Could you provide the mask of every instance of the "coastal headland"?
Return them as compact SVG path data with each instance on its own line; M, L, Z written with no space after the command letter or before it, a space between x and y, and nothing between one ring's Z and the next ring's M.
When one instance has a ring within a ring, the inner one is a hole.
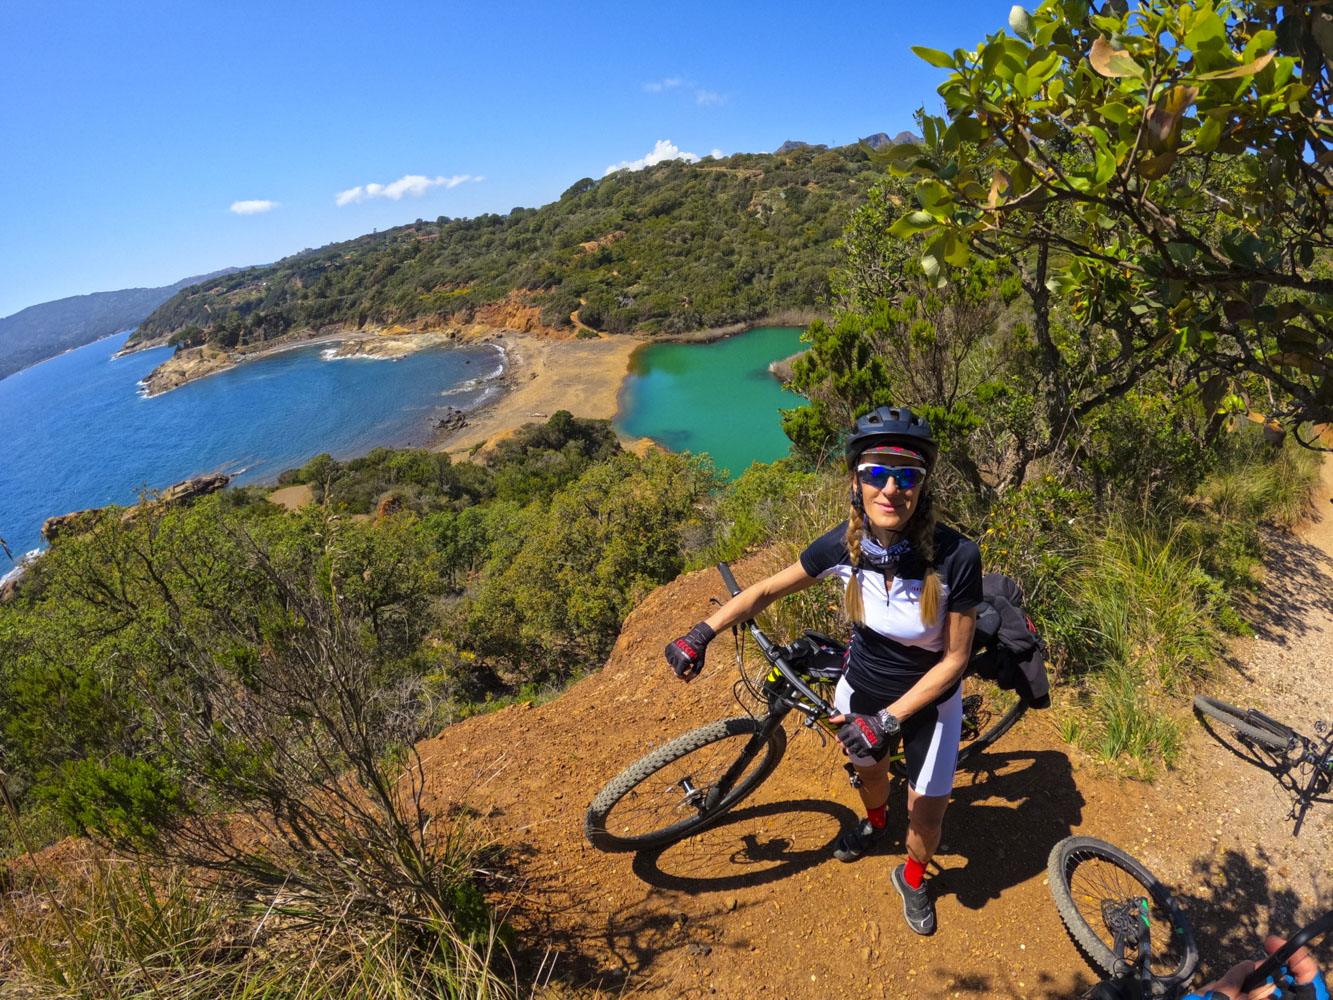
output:
M227 350L211 344L178 348L172 357L156 367L142 382L148 396L158 395L190 382L275 353L318 344L338 344L337 357L360 356L389 359L447 343L479 343L505 332L546 334L559 337L563 335L540 323L540 308L523 303L519 297L511 295L504 299L480 308L470 323L443 327L424 321L360 327L333 325L290 333L276 340ZM128 342L115 357L165 345L167 339L158 337Z

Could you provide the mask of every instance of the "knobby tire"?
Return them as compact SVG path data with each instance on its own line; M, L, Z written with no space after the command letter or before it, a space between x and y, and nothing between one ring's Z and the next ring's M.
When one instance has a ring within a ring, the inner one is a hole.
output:
M593 800L585 816L584 833L590 844L603 851L633 851L662 847L698 832L721 817L750 794L770 775L785 753L787 738L782 726L776 726L759 747L750 747L761 732L762 720L741 716L712 723L683 735L654 750L612 779ZM717 795L716 782L753 748L753 759L721 797L701 808L688 803L679 782L685 776L706 794Z
M1109 977L1119 975L1137 959L1137 952L1118 956L1113 949L1114 935L1102 918L1104 902L1121 902L1136 895L1150 898L1152 986L1154 996L1171 995L1191 979L1199 958L1192 929L1169 890L1138 861L1115 846L1092 837L1071 836L1054 845L1048 861L1048 883L1058 911L1071 936L1088 959Z
M1249 716L1247 711L1219 700L1200 695L1193 699L1194 709L1233 728L1243 736L1275 751L1284 752L1288 750L1290 738L1287 734L1277 732Z

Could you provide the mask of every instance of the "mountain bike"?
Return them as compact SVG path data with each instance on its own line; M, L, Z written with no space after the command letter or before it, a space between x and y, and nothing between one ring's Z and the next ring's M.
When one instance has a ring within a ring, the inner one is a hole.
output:
M1199 957L1191 927L1169 890L1135 859L1113 845L1089 836L1071 836L1055 844L1048 859L1048 884L1063 923L1085 956L1108 977L1084 994L1085 1000L1148 1000L1153 997L1178 997L1192 977Z
M747 714L716 721L673 739L627 767L603 787L587 809L583 831L590 844L603 851L634 851L663 847L707 828L757 789L772 773L785 754L788 738L783 722L794 712L800 717L800 725L828 737L838 729L827 720L838 712L831 703L846 647L830 638L811 631L786 646L772 641L752 619L741 624L749 631L770 667L760 678L748 678L743 670L732 692ZM964 677L963 722L958 766L967 763L1007 732L1029 707L1023 698L975 675ZM905 778L905 755L896 747L890 754L890 772ZM716 566L733 597L741 590L726 562ZM765 707L762 716L750 712L743 694ZM860 782L848 763L849 779L854 786Z
M1198 949L1189 923L1172 893L1140 863L1116 846L1088 836L1071 836L1055 844L1048 859L1048 884L1057 908L1069 933L1084 955L1107 977L1083 994L1084 1000L1173 1000L1186 992L1198 962ZM1242 989L1248 993L1276 976L1296 951L1333 929L1333 910L1302 928L1244 979Z
M1264 751L1270 758L1274 772L1285 787L1289 778L1294 801L1288 817L1294 820L1293 836L1298 834L1309 807L1333 787L1333 731L1327 721L1318 720L1314 723L1315 737L1308 737L1279 721L1255 709L1242 709L1219 700L1199 695L1192 700L1196 711L1230 727L1247 743Z

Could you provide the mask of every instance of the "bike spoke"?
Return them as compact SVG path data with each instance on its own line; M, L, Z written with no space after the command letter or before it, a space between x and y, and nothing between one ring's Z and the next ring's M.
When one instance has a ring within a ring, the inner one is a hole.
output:
M1098 855L1076 853L1070 857L1070 892L1076 906L1088 925L1095 930L1109 948L1115 949L1115 931L1107 925L1106 911L1129 912L1131 900L1147 897L1149 905L1149 924L1147 929L1150 936L1153 972L1160 975L1175 969L1180 964L1180 950L1177 942L1172 939L1170 916L1158 905L1149 891L1130 873ZM1120 957L1130 962L1136 960L1137 952L1127 941Z
M628 794L615 806L607 820L607 831L621 837L636 837L672 825L680 821L708 814L708 805L714 802L718 783L735 764L738 756L751 738L747 733L708 745L664 767ZM736 775L732 786L741 781L749 770L759 765L763 754L756 754L745 769Z

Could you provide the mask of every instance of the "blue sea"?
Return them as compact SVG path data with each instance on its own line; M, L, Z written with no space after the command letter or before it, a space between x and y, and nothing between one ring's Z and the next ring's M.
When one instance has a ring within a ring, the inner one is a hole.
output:
M148 399L138 383L172 352L165 347L112 358L129 336L122 333L0 379L0 534L16 558L41 546L40 527L46 517L96 506L134 503L139 488L161 488L193 476L217 472L233 473L235 484L274 481L282 470L300 465L322 451L347 459L379 446L428 446L433 425L449 406L470 410L498 391L504 353L495 345L431 348L394 360L331 357L329 345L312 345L270 355ZM0 578L13 566L0 551Z

